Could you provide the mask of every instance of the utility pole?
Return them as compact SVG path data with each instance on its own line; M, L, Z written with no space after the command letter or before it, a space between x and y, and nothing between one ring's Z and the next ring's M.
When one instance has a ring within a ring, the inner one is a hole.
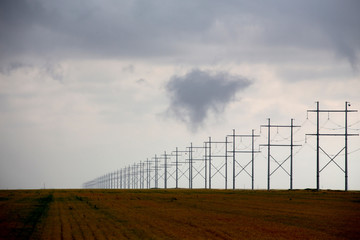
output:
M147 166L147 188L150 189L151 187L151 176L150 169L151 165L149 164L151 164L148 158L147 157L147 162L146 160Z
M194 166L194 162L199 161L203 162L204 160L204 156L201 157L203 158L197 158L193 156L194 150L195 149L204 149L204 146L200 147L196 147L191 143L190 147L187 147L189 156L189 188L192 189L193 187L193 179L198 175L199 175L205 179L205 175L206 174L202 175L201 170L206 168L204 166L202 169L198 170L195 168L195 175L193 175Z
M178 188L178 147L176 147L176 188Z
M131 174L130 173L131 169L129 168L131 168L129 164L128 169L128 176L127 174L128 178L127 176L128 180L128 189L131 189Z
M345 101L345 110L320 110L319 106L319 102L317 100L316 105L317 106L316 110L309 110L306 112L316 112L317 118L317 130L316 134L307 134L305 135L310 135L314 136L315 135L317 140L317 146L316 153L317 157L316 162L316 182L317 190L321 189L320 188L320 172L323 170L332 162L341 170L345 173L345 191L348 191L348 136L359 136L359 134L348 134L348 123L347 125L348 118L347 114L350 112L357 112L357 110L348 110L348 107L351 106L349 102ZM345 117L345 134L329 133L320 133L320 113L332 113L344 113ZM345 145L334 157L330 157L328 153L324 149L320 147L320 136L344 136L345 140ZM345 169L343 169L335 162L335 158L344 150L345 152ZM326 155L328 156L330 160L324 167L320 169L320 150Z
M175 169L176 176L175 179L176 184L176 188L180 187L179 186L179 180L185 173L180 174L180 177L179 174L179 164L187 164L189 165L189 169L188 169L190 172L190 155L187 163L186 159L184 162L179 162L179 156L182 156L178 154L181 153L190 154L190 149L188 150L179 151L178 148L179 147L176 147L175 154L176 159L175 160L176 171Z
M227 174L228 170L228 165L227 167L228 163L227 165L228 159L228 153L227 155L228 150L227 152L228 146L228 140L226 135L225 137L225 189L227 189L228 173Z
M302 126L297 126L293 125L293 119L291 119L291 124L289 125L271 125L270 122L270 118L268 118L268 125L261 125L261 127L265 127L268 128L268 144L260 144L260 146L267 146L268 148L268 176L267 174L268 183L267 190L270 190L270 178L272 174L276 172L279 168L281 168L289 175L290 179L290 188L292 191L293 187L293 147L296 146L302 146L300 145L294 145L293 142L293 128L298 128ZM271 131L271 128L290 128L290 144L271 144L271 139L270 135ZM281 163L280 163L271 155L270 151L271 147L290 147L290 155ZM271 172L270 171L270 162L271 158L278 164L277 168ZM286 171L286 169L282 166L289 158L290 160L290 173Z
M235 145L235 129L233 129L233 136L232 134L233 138L233 190L235 190L235 170L236 166L235 165L236 160L235 151L236 146Z
M209 152L205 155L205 164L207 158L209 161L209 189L213 188L212 187L212 179L215 175L219 173L220 174L224 177L225 187L226 189L227 183L227 138L225 138L225 141L212 141L211 137L210 136L208 142L205 142L205 148L209 150L205 151L205 152ZM217 155L212 153L212 144L225 144L225 155ZM214 166L213 160L217 158L224 158L224 162L225 163L218 167ZM223 168L225 173L224 174L220 171L223 170ZM216 170L213 174L212 170L214 169Z
M251 135L242 134L238 135L235 134L235 129L233 129L233 135L228 135L229 137L233 137L233 150L228 152L232 152L233 158L233 189L235 189L235 184L236 178L240 173L244 172L251 177L252 187L253 190L254 188L254 155L255 153L259 153L261 151L255 151L254 146L255 141L255 137L260 137L260 135L255 135L253 129ZM241 138L251 138L251 144L252 148L251 151L247 150L236 150L236 137ZM251 153L251 161L246 164L247 165L242 166L239 162L240 161L236 161L236 153ZM240 167L241 169L239 173L236 173L236 162ZM245 169L248 167L251 162L252 171L251 169L251 174ZM228 143L226 138L226 145Z
M192 150L193 146L191 141L190 147L186 147L188 148L188 155L189 159L188 157L189 171L189 189L192 189L192 160L193 162L192 156L193 148Z
M209 189L211 189L211 178L212 174L211 172L212 164L211 149L211 137L209 137Z
M207 148L207 142L204 142L204 146L205 152L204 151L205 157L205 161L204 159L205 163L205 189L207 189L207 171L208 173L207 166L207 160L208 156L207 151L208 146ZM210 174L211 176L211 173Z
M164 155L164 188L167 189L167 155L165 150Z
M158 186L158 159L156 154L155 156L155 187L157 190Z

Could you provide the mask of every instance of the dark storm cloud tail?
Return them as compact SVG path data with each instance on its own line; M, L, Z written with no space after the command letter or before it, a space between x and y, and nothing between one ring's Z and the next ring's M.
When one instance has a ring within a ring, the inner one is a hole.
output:
M251 84L249 80L243 77L231 75L225 72L215 73L195 69L183 76L173 76L167 84L166 89L170 97L170 105L168 109L168 113L186 123L190 129L197 130L206 119L210 110L216 115L223 113L227 105L232 101L233 101L237 92L246 88Z

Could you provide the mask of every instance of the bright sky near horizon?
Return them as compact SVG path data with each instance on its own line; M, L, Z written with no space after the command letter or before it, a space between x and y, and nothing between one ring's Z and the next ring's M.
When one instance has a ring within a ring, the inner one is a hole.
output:
M292 117L302 128L297 132L296 140L304 146L296 157L294 183L295 188L315 188L315 138L305 139L305 133L316 133L315 114L310 112L307 120L307 110L316 108L315 101L320 101L320 109L344 109L346 100L351 103L349 109L360 110L360 2L356 0L275 1L211 0L182 1L164 0L113 0L91 1L1 0L0 5L0 189L45 188L81 188L83 183L110 172L173 150L177 147L183 151L192 142L199 146L211 136L214 141L223 139L235 129L237 133L249 134L253 128L260 135L260 125L267 124L267 117L275 124L289 124ZM349 137L349 189L360 189L360 137ZM344 173L332 162L321 174L323 188L343 189ZM323 114L321 119L322 131L343 132L344 114ZM266 188L266 148L256 161L255 184L257 188ZM349 133L360 133L360 112L348 113ZM343 139L332 140L324 140L324 148L333 156L343 147ZM288 176L280 175L273 182L275 188L287 188ZM274 141L287 140L287 133L274 129L274 136L284 136ZM262 129L257 145L266 141L266 131ZM238 187L249 188L248 182L239 179ZM322 167L330 159L322 153ZM344 166L342 152L338 158L340 167Z

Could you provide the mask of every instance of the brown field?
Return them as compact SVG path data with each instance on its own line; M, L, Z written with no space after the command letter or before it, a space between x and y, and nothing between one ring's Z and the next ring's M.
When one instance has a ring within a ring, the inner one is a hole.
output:
M259 191L199 190L154 190L34 190L0 191L0 239L360 239L360 192L322 191L318 192L302 190L294 191Z

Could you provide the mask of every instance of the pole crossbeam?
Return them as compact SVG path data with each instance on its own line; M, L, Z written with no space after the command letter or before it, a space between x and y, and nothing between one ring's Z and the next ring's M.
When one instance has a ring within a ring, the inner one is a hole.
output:
M339 113L354 112L358 112L358 110L346 110L348 109L344 110L323 110L318 109L314 110L307 110L307 112L328 112L326 113L331 112ZM347 103L349 103L348 101Z
M272 128L273 127L278 128L282 128L297 127L302 127L298 125L271 125L267 124L269 125L262 125L259 127L268 127Z
M227 152L238 153L259 153L262 151L251 151L243 150L240 150L236 151L229 151Z
M267 144L259 144L259 146L277 146L281 147L286 146L286 147L297 146L303 146L301 145L297 144L299 145L291 144L269 144L271 145Z
M359 134L305 134L308 136L359 136Z

